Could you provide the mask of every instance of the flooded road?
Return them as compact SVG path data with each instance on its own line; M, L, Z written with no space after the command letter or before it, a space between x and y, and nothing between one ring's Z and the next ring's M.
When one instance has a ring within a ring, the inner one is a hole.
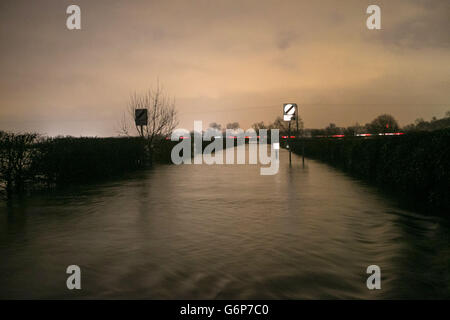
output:
M255 299L364 298L377 299L400 298L450 298L450 222L441 218L428 217L401 209L395 201L387 198L368 185L324 164L308 159L303 169L299 157L293 154L293 166L289 168L287 152L281 149L279 174L271 176L260 176L259 165L166 165L101 184L73 187L60 191L36 195L8 204L0 202L0 298L102 298ZM69 291L66 287L66 267L75 264L82 269L82 290ZM370 291L366 286L366 267L374 264L381 267L382 289Z

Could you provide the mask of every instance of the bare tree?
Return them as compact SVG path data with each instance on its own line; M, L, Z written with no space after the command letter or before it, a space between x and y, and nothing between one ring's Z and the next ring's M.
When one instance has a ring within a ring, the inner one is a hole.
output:
M226 129L230 129L235 130L240 128L238 127L240 127L238 122L232 122L234 123L229 123L226 125Z
M260 129L267 129L267 127L262 120L261 122L259 122L252 124L252 128L257 132L259 132Z
M374 119L372 122L366 125L371 133L378 133L395 132L399 130L399 126L397 122L394 117L388 114L383 114ZM422 119L420 120L415 120L420 122L425 121Z
M354 125L350 126L346 127L348 128L343 129L346 136L354 136L358 134L364 133L365 129L365 127L361 125L357 122Z
M124 116L120 123L120 133L129 136L130 134L130 127L134 126L137 133L147 140L149 148L152 150L156 142L171 134L178 124L177 115L174 98L168 96L158 82L155 88L141 94L135 93L131 95L129 105L128 104L129 121L125 115ZM148 116L148 122L146 126L141 127L135 125L134 117L135 117L135 109L146 109Z
M269 127L271 129L279 129L280 131L280 133L287 133L288 131L288 126L289 128L288 122L284 121L282 117L278 116L275 120Z
M209 124L209 127L215 129L217 129L219 132L221 129L221 124L215 123L217 122L213 122Z
M17 134L0 131L0 187L4 187L8 196L14 191L19 192L23 192L25 188L25 184L32 176L30 170L33 160L36 156L37 152L35 145L39 138L39 135L35 133L27 133Z
M327 135L331 135L342 134L344 130L343 128L337 127L335 123L331 123L325 128L325 132Z

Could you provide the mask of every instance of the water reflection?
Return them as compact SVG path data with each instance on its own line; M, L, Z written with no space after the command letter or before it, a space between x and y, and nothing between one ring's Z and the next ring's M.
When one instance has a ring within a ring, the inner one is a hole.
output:
M258 165L202 165L162 166L112 182L68 189L60 192L37 195L9 205L2 203L0 207L0 298L276 298L450 298L449 264L450 248L448 221L432 217L426 217L400 209L393 200L387 199L372 188L326 165L309 160L302 169L301 158L293 155L293 166L289 168L287 153L282 149L279 174L272 176L260 176ZM73 263L82 268L82 291L67 291L65 268ZM382 291L369 291L366 287L366 266L378 264L382 271Z

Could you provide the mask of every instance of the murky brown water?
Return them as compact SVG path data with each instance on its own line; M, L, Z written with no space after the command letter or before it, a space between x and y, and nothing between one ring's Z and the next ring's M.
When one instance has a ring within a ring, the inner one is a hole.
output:
M433 217L427 217L400 209L395 202L378 193L375 189L328 166L311 160L302 169L300 159L293 154L294 167L289 168L286 151L282 149L280 172L274 176L260 176L258 165L206 165L162 166L108 183L71 188L63 191L37 195L12 204L0 203L0 298L290 298L450 298L450 256L449 221ZM72 264L80 265L82 272L82 291L66 290L66 267ZM370 291L366 288L366 267L372 264L380 265L382 274L382 290Z

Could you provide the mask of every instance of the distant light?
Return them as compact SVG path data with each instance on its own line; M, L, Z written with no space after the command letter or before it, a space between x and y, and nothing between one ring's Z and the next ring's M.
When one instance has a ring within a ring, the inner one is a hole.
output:
M401 132L397 132L395 133L380 133L377 135L386 135L390 136L395 135L402 135L405 133Z

